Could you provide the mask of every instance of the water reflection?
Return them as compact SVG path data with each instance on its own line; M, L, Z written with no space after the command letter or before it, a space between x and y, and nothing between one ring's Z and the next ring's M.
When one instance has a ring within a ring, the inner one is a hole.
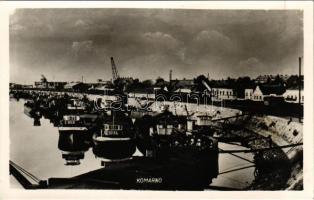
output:
M35 119L34 120L33 123L34 126L40 126L41 124L40 120L42 117L41 111L40 110L40 106L39 104L34 102L35 101L28 100L30 101L27 101L24 105L24 113L31 118Z
M72 134L60 134L57 127L54 127L50 120L42 118L40 120L42 126L33 126L33 119L24 113L24 99L22 99L18 102L13 99L10 102L10 159L39 178L46 179L53 177L71 177L76 176L101 168L100 162L95 157L91 149L86 146L91 147L90 140L91 136L86 136L77 135L70 136ZM62 151L74 154L74 151L83 151L84 157L79 159L80 165L66 165L66 160L62 156Z
M50 123L49 120L38 118L32 118L41 122L41 126L35 126L31 123L30 118L23 114L23 98L20 102L14 101L10 101L10 119L11 159L31 172L41 178L46 179L52 177L71 177L86 173L94 170L102 168L101 164L103 155L103 149L97 149L91 136L100 133L96 131L82 133L61 131ZM246 170L222 175L213 180L213 185L218 185L242 188L249 185L253 178L254 168ZM219 164L221 167L220 171L227 170L245 164L244 162L232 156L224 154L219 157ZM92 116L82 115L84 119L92 121ZM228 149L232 147L226 147L225 144L220 144L220 147ZM58 115L58 119L62 119L63 115ZM246 156L252 160L250 153ZM135 154L140 155L137 151ZM104 120L102 125L105 125ZM25 143L26 139L29 142ZM112 127L118 129L118 127Z
M36 126L40 126L41 125L40 118L34 118L33 125Z
M86 133L67 132L59 131L58 149L61 150L62 156L62 158L66 161L65 165L79 165L81 159L84 159L85 152L89 149L91 145L91 141L89 135Z

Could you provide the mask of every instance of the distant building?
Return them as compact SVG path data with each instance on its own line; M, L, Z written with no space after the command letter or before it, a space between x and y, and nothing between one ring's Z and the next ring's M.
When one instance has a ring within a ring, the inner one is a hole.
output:
M279 76L285 83L290 77L290 75L279 75Z
M91 87L88 88L88 92L94 94L110 95L114 94L115 89L112 86L111 81L110 84L106 85L102 85L94 86L95 85L90 86L90 84L87 84Z
M9 88L12 89L21 89L22 87L22 85L20 84L13 83L9 83Z
M269 85L263 84L265 85L257 85L251 96L251 100L256 101L264 101L265 96L266 97L271 97L269 96L276 97L282 97L283 93L284 95L285 90L284 86L280 85Z
M67 83L68 82L47 82L47 87L50 89L63 89L64 87Z
M128 93L128 97L133 98L138 98L143 99L141 98L150 99L155 99L155 95L156 96L154 88L135 88L137 89L132 89L127 91Z
M250 94L251 100L256 101L263 101L264 97L262 90L261 91L260 86L256 86L256 87L252 94L251 95Z
M66 82L52 82L38 81L40 82L36 82L34 83L35 87L35 88L44 89L63 89L63 87L68 83Z
M278 76L282 81L286 82L289 78L291 76L287 75L259 75L255 80L256 83L265 83L275 81Z
M168 87L170 82L162 80L163 81L159 81L155 83L153 87L154 87L154 90L161 90L168 91Z
M115 81L113 82L116 83L126 85L132 84L134 81L135 80L131 77L120 77Z
M297 87L289 87L291 88L287 88L285 94L284 92L283 96L286 102L293 103L299 103L299 88ZM300 94L301 98L300 101L301 99L300 103L303 104L304 102L304 95L303 88L302 86Z
M12 89L29 89L33 88L33 85L28 84L27 86L27 84L23 84L9 83L9 88Z
M69 82L71 83L67 83L64 87L64 89L69 90L67 91L80 92L86 92L89 88L90 86L89 85L82 82Z
M275 78L275 76L271 75L260 75L254 80L258 83L265 83L269 80L274 80Z
M34 83L35 87L35 88L44 89L42 88L47 88L47 83L46 82L38 81L40 82L36 82Z
M111 81L105 81L101 79L98 79L97 82L93 83L85 83L90 87L88 88L92 90L93 89L97 90L101 89L99 90L104 90L104 88L113 88L113 85Z
M246 89L245 90L245 100L251 100L253 95L254 89L250 88Z
M192 89L190 88L180 88L178 89L173 92L178 93L184 93L188 94L192 93Z
M179 89L193 89L191 88L195 86L194 80L192 79L185 79L181 80L175 79L177 80L171 80L169 84L169 88L171 88L173 92L174 91L175 91Z
M211 84L210 86L211 92L212 100L216 101L229 100L234 100L237 98L236 93L234 86L235 85L232 85L225 80L221 80Z
M223 87L213 87L212 90L212 96L214 100L219 100L217 101L226 100L235 100L236 98L236 94L233 88Z
M31 84L27 85L24 84L20 86L22 87L20 88L25 89L29 89L33 88L33 85L29 85Z

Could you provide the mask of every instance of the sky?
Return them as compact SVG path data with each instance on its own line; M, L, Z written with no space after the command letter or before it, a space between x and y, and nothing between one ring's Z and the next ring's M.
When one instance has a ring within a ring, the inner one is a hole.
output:
M175 79L185 78L190 79L202 74L213 79L220 79L230 77L250 76L254 78L261 74L298 74L298 57L303 56L303 11L295 10L195 10L171 9L115 9L111 8L95 9L49 9L45 9L17 9L10 17L10 82L21 83L32 83L40 80L43 73L49 81L80 81L83 75L85 82L94 82L98 79L110 80L112 76L110 57L114 57L118 72L121 77L133 77L142 80L160 77L168 80L170 68L173 72L171 76Z

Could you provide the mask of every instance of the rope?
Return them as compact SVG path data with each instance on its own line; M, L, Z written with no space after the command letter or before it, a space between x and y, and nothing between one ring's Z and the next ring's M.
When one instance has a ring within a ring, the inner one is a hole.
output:
M238 158L243 160L254 164L254 163L255 162L250 160L235 154L231 153L228 153L231 155ZM223 149L219 148L220 151L225 151ZM236 145L236 144L235 143L235 145Z
M251 165L249 166L243 167L231 170L223 171L225 172L220 172L219 175L228 173L237 171L249 168L254 167L255 167L255 165Z
M39 179L32 174L16 164L12 161L10 161L10 164L14 167L18 169L28 176L33 180L38 183L39 181L40 183L40 179Z

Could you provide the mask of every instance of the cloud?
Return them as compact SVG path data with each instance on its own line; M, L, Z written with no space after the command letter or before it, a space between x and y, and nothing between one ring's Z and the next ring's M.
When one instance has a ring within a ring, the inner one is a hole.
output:
M31 71L45 72L49 77L49 70L54 66L57 71L68 69L69 80L81 73L82 75L87 65L99 73L103 71L105 65L110 71L110 55L116 59L122 73L125 68L124 75L135 74L134 76L154 76L150 73L154 67L166 77L171 67L177 75L181 74L186 77L197 74L210 72L211 76L223 77L245 73L250 73L254 76L259 73L283 72L285 68L289 68L293 72L298 56L303 55L302 22L302 12L298 11L241 11L166 9L103 9L18 9L10 18L10 62L16 63L16 66L27 67ZM134 71L128 71L130 67L129 62L135 67ZM22 73L17 80L19 81L25 79ZM140 65L147 70L141 71ZM55 64L56 60L63 64Z
M235 66L233 70L234 72L234 74L236 74L239 76L243 76L247 75L252 76L256 76L256 74L265 74L265 71L266 67L268 70L266 73L272 73L272 70L270 70L268 68L272 68L270 65L263 62L259 59L256 57L250 57L248 58L240 61L237 66ZM273 69L275 69L274 67Z
M231 60L238 52L238 47L234 41L230 38L221 32L214 30L202 30L195 34L191 41L187 44L185 55L187 62L192 63L199 63L199 59L200 60L208 59L207 60L213 59L218 61L227 58Z
M197 35L193 38L192 43L194 45L200 47L204 51L218 52L218 50L225 51L229 52L234 50L235 47L231 39L227 36L220 32L216 30L203 30L196 34Z
M87 40L85 41L76 41L72 42L72 52L75 57L75 58L84 57L93 53L94 51L93 41L91 40Z
M253 68L254 71L254 68L263 66L263 65L260 60L255 57L251 57L245 60L240 61L239 65L245 67L249 68Z
M84 27L88 25L89 23L81 19L79 19L75 22L74 26L79 27Z
M200 32L196 35L195 40L198 41L202 42L207 41L205 42L212 41L218 41L229 42L231 39L223 34L215 30L209 30L211 31L205 30L204 30Z
M153 41L163 39L161 40L166 40L172 42L176 42L176 38L175 40L170 34L159 32L147 32L142 35L148 39Z
M166 33L160 32L145 32L142 36L143 39L146 44L146 46L154 49L158 51L173 51L177 52L177 51L180 47L182 45L180 41L179 41L171 35Z

